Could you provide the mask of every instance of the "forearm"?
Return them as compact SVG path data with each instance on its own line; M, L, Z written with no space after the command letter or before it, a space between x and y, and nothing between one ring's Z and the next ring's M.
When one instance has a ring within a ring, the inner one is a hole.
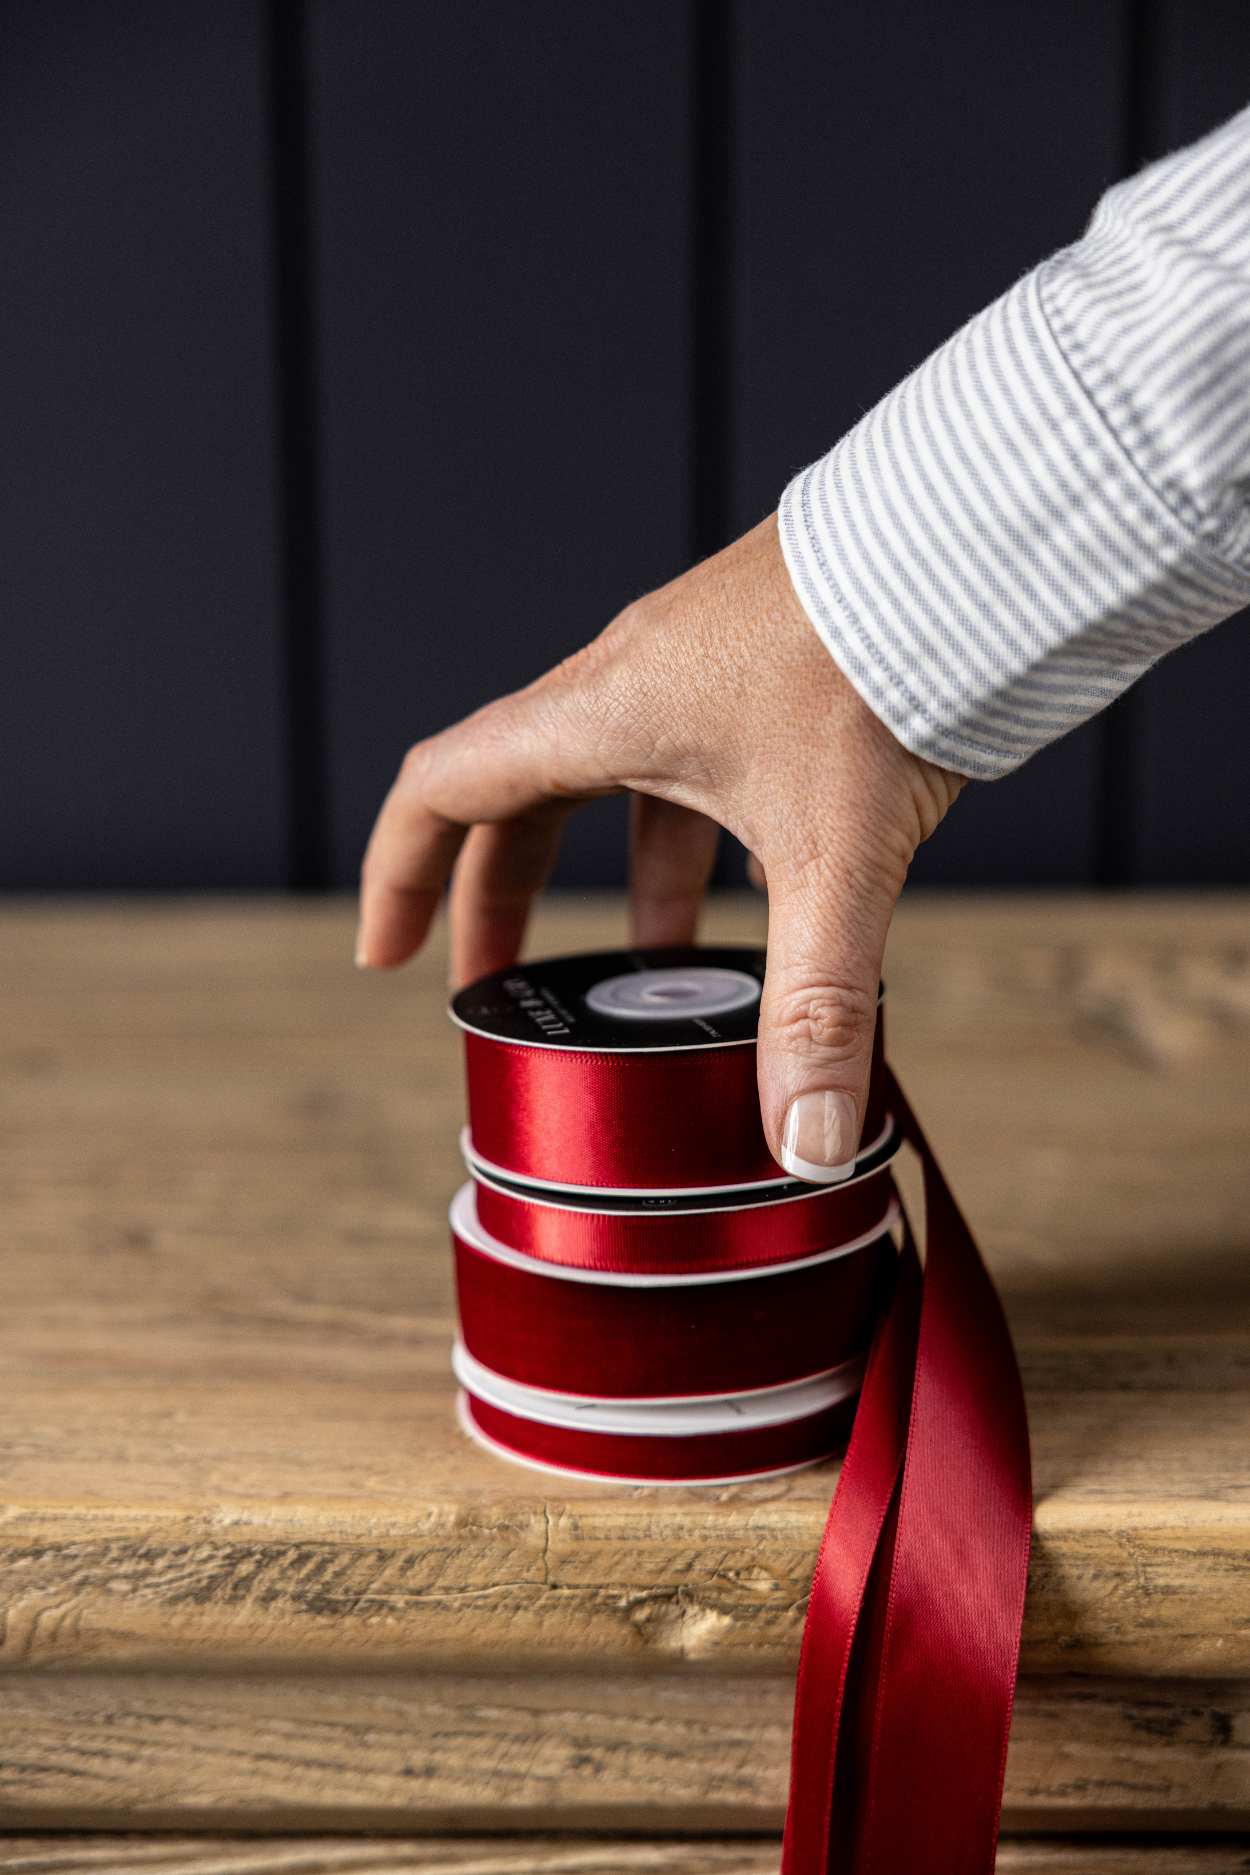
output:
M1045 263L969 324L784 492L779 515L786 563L804 609L860 695L911 752L972 777L998 777L1107 704L1163 654L1250 603L1250 111L1202 142L1109 192L1083 240Z

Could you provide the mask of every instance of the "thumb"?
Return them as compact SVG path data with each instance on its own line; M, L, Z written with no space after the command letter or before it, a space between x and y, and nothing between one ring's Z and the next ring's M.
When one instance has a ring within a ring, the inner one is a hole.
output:
M762 999L758 1051L760 1098L766 1135L775 1157L792 1176L816 1183L836 1183L852 1174L866 1108L883 952L898 888L891 881L867 879L852 867L842 870L832 854L806 870L790 884L770 878L770 921L766 981Z

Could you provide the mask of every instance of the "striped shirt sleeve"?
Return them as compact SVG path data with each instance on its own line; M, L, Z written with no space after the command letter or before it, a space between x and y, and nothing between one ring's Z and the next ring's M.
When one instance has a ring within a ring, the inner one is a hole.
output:
M1105 706L1164 654L1250 603L1250 109L1205 139L1106 193L1083 240L1053 256L962 329L785 491L778 511L783 549L794 586L813 624L863 699L911 751L974 778L997 778Z

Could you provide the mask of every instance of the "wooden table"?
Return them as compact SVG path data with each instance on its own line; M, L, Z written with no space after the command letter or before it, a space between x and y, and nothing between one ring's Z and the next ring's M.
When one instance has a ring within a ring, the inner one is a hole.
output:
M351 970L352 909L342 902L99 902L11 905L0 920L1 1475L0 1826L33 1829L776 1831L784 1808L790 1700L807 1585L837 1466L752 1486L679 1491L576 1485L493 1461L456 1431L447 1354L454 1323L444 1210L460 1177L458 1037L444 1019L442 944L393 978ZM899 912L888 959L890 1049L1003 1290L1026 1377L1036 1472L1035 1540L1004 1812L1008 1832L1250 1829L1250 899L916 898ZM541 912L534 950L596 947L624 936L618 902L564 899ZM762 936L759 903L720 900L704 928L709 939ZM1024 1843L1005 1849L1001 1867L1043 1867ZM1244 1867L1213 1847L1185 1867Z

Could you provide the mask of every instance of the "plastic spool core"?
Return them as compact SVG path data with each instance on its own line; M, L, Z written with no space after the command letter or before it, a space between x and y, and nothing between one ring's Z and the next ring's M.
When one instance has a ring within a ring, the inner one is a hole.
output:
M705 966L691 966L642 970L612 977L593 985L584 997L588 1007L600 1016L639 1022L662 1022L720 1016L752 1006L760 999L761 987L756 978L737 970Z

